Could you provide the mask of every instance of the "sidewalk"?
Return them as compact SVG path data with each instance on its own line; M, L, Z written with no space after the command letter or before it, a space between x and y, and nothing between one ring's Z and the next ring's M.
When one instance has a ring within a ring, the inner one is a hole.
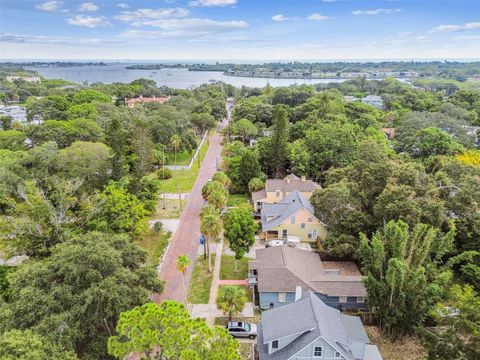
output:
M246 279L244 280L219 280L219 285L223 286L226 285L246 286L248 285L248 280Z
M218 309L215 304L188 304L188 309L192 318L205 318L208 326L213 326L215 318L222 317L228 317L228 315L223 314L223 312ZM247 302L242 312L238 313L235 317L254 318L254 306L252 302ZM211 318L211 324L208 322Z
M210 290L209 301L209 305L213 306L216 310L216 301L218 293L219 283L220 271L222 254L223 246L223 237L216 245L216 254L211 286ZM214 325L215 316L211 316L206 319L207 325L212 326Z

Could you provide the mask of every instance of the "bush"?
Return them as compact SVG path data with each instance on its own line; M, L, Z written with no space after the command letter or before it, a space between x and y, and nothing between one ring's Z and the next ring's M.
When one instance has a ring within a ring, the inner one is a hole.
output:
M249 192L254 192L263 189L265 186L265 181L258 177L255 177L250 180L248 184L248 188Z
M158 221L154 223L153 230L158 233L162 231L163 227L163 223L160 221Z
M159 180L166 180L172 178L173 175L171 170L167 168L162 168L157 171L157 176Z

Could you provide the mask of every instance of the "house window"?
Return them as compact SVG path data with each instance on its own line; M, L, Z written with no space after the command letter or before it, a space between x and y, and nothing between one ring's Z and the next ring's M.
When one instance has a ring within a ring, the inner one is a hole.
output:
M272 349L278 349L279 345L279 341L278 340L274 340L273 342L272 340Z
M291 216L290 220L291 222L291 224L295 224L295 216Z
M342 303L346 303L347 301L347 297L345 296L340 296L339 298L339 302Z
M287 238L288 236L288 229L283 229L282 232L282 236L283 238Z
M318 231L315 229L313 229L309 231L308 237L314 239L316 239L318 235Z
M313 222L313 218L311 217L309 217L308 220L309 223L312 223Z
M320 346L316 346L314 347L313 356L316 357L322 357L323 353L323 348Z
M301 229L305 229L305 223L301 223Z
M286 302L286 293L279 293L278 296L278 300L281 304L282 303Z
M340 352L335 352L334 354L334 358L341 358L341 356Z
M357 303L364 303L365 301L365 297L361 296L360 296L358 297L357 298Z

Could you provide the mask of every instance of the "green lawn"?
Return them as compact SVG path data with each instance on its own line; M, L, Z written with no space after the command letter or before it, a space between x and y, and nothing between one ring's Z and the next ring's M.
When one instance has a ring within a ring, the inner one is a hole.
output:
M182 210L185 208L187 202L185 200L171 199L163 199L161 193L156 209L155 214L152 216L157 219L173 219L180 218L181 214L180 207L180 201Z
M243 258L238 261L238 272L235 272L234 267L235 260L234 256L222 255L221 263L220 276L220 280L243 280L247 278L248 274L248 264L249 258Z
M195 150L192 152L185 151L177 153L176 165L188 165L190 162ZM168 158L166 155L166 165L175 165L175 155L173 154L168 154Z
M248 204L250 199L250 195L248 194L230 194L228 199L227 202L227 206L233 207L245 204Z
M159 233L153 230L149 230L146 234L144 234L137 239L137 243L144 249L147 251L147 264L154 266L158 266L159 260L168 244L170 239L170 235L163 231Z
M181 192L190 192L191 188L192 188L199 170L198 161L194 161L191 170L184 170L172 171L173 176L169 179L161 181L161 185L160 192L173 193L177 193L179 190L179 186ZM205 141L202 146L199 153L200 159L200 163L203 159L208 149L208 141Z
M244 290L246 298L247 298L247 302L252 302L253 298L253 291L249 286L231 285L222 285L220 286L219 287L219 294L221 290L221 289L226 286L232 286L240 288Z
M188 293L187 299L188 303L197 304L204 304L208 303L210 291L212 280L213 270L211 274L208 270L208 257L206 260L202 256L197 258L193 272ZM215 259L215 255L212 253L212 268L214 265Z

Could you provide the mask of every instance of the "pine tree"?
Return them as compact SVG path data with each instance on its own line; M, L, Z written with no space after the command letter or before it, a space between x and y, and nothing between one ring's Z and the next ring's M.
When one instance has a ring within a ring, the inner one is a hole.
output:
M286 164L288 153L288 115L287 108L282 105L276 105L273 114L273 130L272 141L270 151L270 159L272 166L275 170L275 175L277 178L281 176Z
M126 164L125 157L127 148L126 141L126 136L125 132L122 127L120 120L116 117L114 117L108 126L106 137L107 143L113 152L112 165L112 177L114 180L118 180L125 175L126 169Z
M258 177L261 173L261 169L256 154L251 151L245 151L241 159L240 168L241 169L240 178L242 187L246 190L251 179Z

